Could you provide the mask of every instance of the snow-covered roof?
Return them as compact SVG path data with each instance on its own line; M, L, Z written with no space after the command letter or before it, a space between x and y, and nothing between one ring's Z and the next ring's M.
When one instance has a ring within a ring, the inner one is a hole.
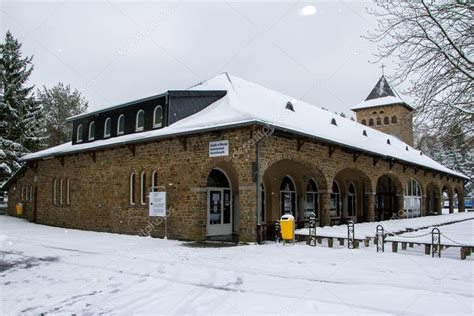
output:
M344 147L362 151L371 154L397 160L461 177L468 179L462 174L445 167L395 137L381 132L323 109L243 79L225 73L193 86L188 90L226 90L227 94L201 111L164 128L80 144L68 143L24 156L23 161L52 157L77 152L89 151L107 147L143 142L148 140L212 130L257 123L270 125L278 129L282 129L299 135L313 138ZM294 112L285 108L289 100L293 104ZM337 125L330 123L334 119ZM365 129L367 136L362 135Z
M400 104L410 110L414 109L406 103L400 96L383 75L381 77L370 93L365 100L361 102L355 106L350 109L353 110L357 110L375 107L388 105L395 104Z

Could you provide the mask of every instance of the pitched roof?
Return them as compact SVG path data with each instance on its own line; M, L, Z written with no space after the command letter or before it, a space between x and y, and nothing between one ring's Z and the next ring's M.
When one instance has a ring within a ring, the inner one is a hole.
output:
M393 159L464 178L462 174L445 167L395 137L381 132L323 109L246 80L225 73L193 86L188 90L226 90L227 94L201 111L164 128L86 143L73 145L68 143L24 156L23 161L57 156L71 153L95 150L102 148L146 141L180 135L252 124L264 124L299 135L316 139L328 143L360 151L388 159ZM288 100L293 104L294 112L287 109ZM365 129L367 136L362 135ZM335 120L336 125L330 123Z
M410 110L414 109L404 101L402 99L393 87L392 87L383 74L376 84L367 97L364 101L351 108L351 110L356 110L387 105L396 104L400 104Z

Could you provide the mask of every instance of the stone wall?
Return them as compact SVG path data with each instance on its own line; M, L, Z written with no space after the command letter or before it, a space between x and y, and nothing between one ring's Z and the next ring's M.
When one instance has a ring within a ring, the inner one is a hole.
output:
M368 125L371 118L374 122L374 126L371 127L388 134L394 135L411 146L413 146L413 113L405 107L398 104L390 105L357 110L356 112L357 122L362 123L363 119L367 122L366 125ZM396 123L392 123L392 117L394 116L398 118ZM377 125L377 119L380 119L381 124ZM387 125L385 121L387 117L389 121Z
M37 192L37 200L25 202L25 218L34 219L33 210L36 202L36 222L43 224L80 229L130 234L142 234L149 231L152 236L164 236L164 225L160 220L148 217L148 204L140 205L140 174L145 171L148 192L151 184L152 171L158 171L158 184L167 188L169 213L168 232L170 239L203 240L206 236L207 208L207 177L214 167L224 171L230 180L233 193L234 209L237 214L234 232L238 233L241 241L251 241L256 239L256 188L252 172L252 166L256 159L255 142L262 137L261 128L246 128L217 133L206 133L185 138L155 141L151 143L99 151L92 155L85 153L68 155L62 160L57 158L39 161L18 178L9 191L9 214L15 215L15 204L20 201L21 186L33 186ZM266 192L265 204L266 222L271 223L280 217L279 186L283 176L289 175L295 180L299 202L297 207L301 208L307 179L312 177L318 185L322 225L330 224L329 199L334 178L339 182L344 203L345 191L349 183L355 184L357 195L357 218L374 220L374 201L378 179L383 175L388 175L397 182L397 195L403 202L403 190L411 177L420 183L423 193L423 213L428 207L428 189L439 199L443 186L452 193L456 189L462 199L463 183L455 179L412 167L375 160L371 157L346 151L318 143L271 135L261 141L260 164L260 173ZM54 205L53 200L53 179L70 179L70 205ZM230 155L226 157L209 158L208 145L210 141L228 139L230 144ZM130 176L134 172L136 176L135 205L130 205ZM365 195L369 202L368 211L361 208Z
M159 219L148 217L148 200L145 206L140 203L140 174L146 172L147 191L151 183L151 175L154 170L158 172L159 185L164 185L167 191L170 214L168 220L168 233L170 238L178 239L199 240L204 239L206 234L207 202L206 189L208 173L215 167L220 167L233 176L233 194L238 196L241 222L239 231L241 240L251 240L255 234L251 218L255 211L255 186L252 181L251 166L251 157L238 156L232 160L228 157L209 158L208 145L209 141L229 139L231 151L236 151L239 146L248 140L250 134L249 130L236 130L223 133L209 133L187 138L166 140L136 146L134 155L131 148L108 149L95 153L95 162L90 154L76 154L65 157L63 161L59 159L42 160L37 163L36 170L30 169L9 189L9 214L15 215L15 203L19 201L17 193L21 185L32 184L38 189L36 222L43 224L80 229L130 234L139 234L150 229L153 236L164 236L164 226ZM53 179L70 179L70 205L54 205L53 200ZM130 205L130 174L136 173L135 205ZM33 183L33 175L38 182Z

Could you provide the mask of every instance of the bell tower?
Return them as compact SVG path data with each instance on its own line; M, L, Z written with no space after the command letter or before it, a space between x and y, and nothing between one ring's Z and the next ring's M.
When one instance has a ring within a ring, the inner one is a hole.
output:
M393 135L413 147L413 108L401 99L401 98L389 83L383 74L375 86L365 100L357 105L351 108L356 114L357 122L371 127L385 133Z

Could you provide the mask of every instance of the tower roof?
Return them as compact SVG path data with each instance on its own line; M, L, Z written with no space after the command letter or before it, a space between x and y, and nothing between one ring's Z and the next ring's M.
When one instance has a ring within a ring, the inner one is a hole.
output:
M400 96L393 87L392 87L383 74L378 81L365 100L357 105L351 108L351 110L356 110L382 106L387 105L395 104L399 104L405 107L410 110L414 109L404 101L403 101Z

